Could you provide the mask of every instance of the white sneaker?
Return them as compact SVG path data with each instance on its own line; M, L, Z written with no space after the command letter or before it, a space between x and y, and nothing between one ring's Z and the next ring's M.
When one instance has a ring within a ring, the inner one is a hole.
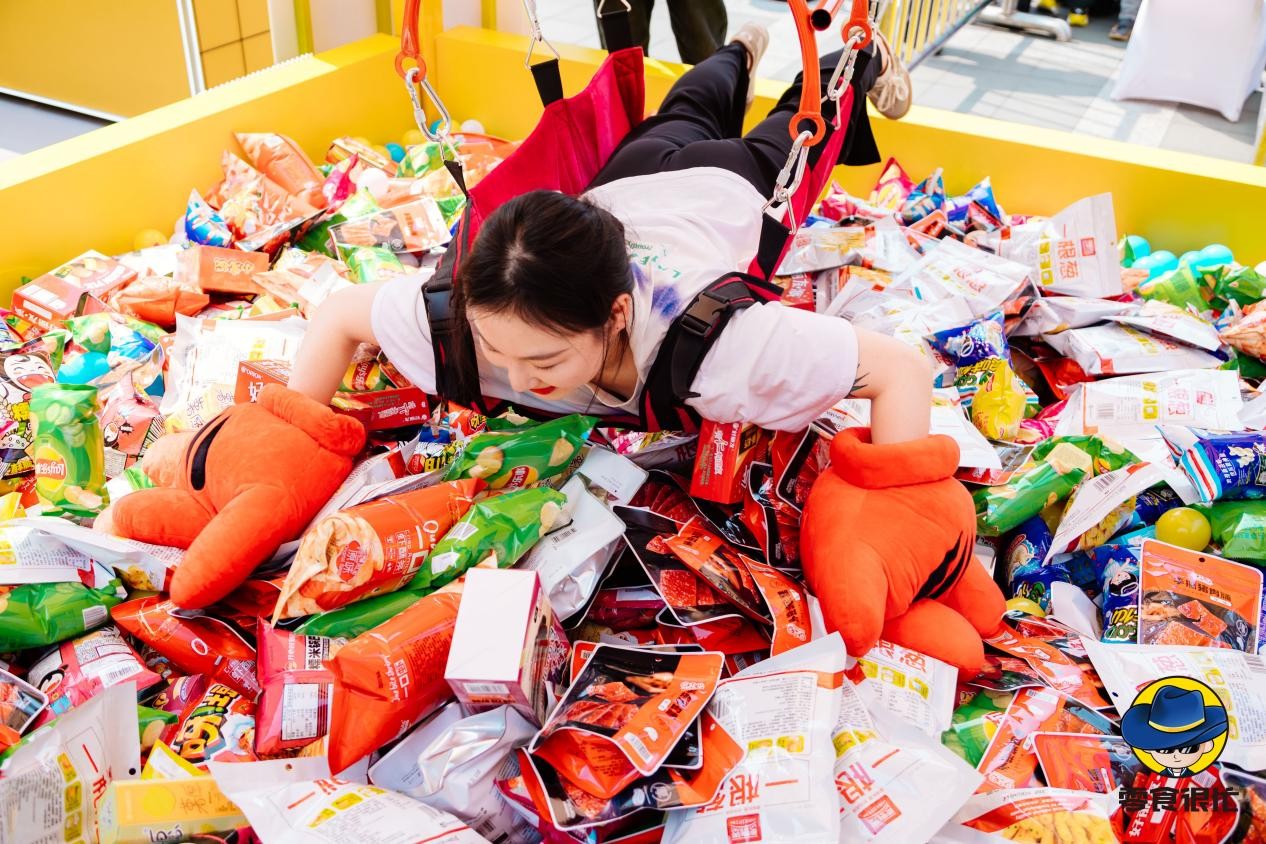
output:
M868 94L868 98L884 116L895 120L904 117L908 112L912 103L912 81L909 72L895 55L885 37L876 29L874 33L875 59L881 61L882 70Z
M737 42L743 45L748 54L749 86L746 98L746 107L750 109L754 100L754 90L757 68L769 45L770 37L768 30L764 25L757 22L748 22L743 25L731 39L731 43Z

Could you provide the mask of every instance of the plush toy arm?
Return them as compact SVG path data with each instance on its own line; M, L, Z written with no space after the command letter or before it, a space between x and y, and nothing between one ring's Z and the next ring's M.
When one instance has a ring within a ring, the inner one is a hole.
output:
M831 465L838 475L851 484L867 489L881 489L930 483L951 478L958 468L959 450L957 443L946 435L933 435L906 442L877 445L871 443L869 429L853 428L838 433L831 444Z
M211 519L211 515L187 490L157 487L136 491L118 500L111 508L113 532L118 535L154 544L188 548Z
M363 425L352 417L340 414L308 397L276 384L265 386L260 392L257 402L260 406L306 433L322 447L341 456L354 457L363 448L366 434Z
M287 506L282 492L273 486L259 485L244 488L210 520L194 540L172 578L170 594L175 604L187 608L202 608L223 598L248 578L256 567L270 558L282 544L292 538L286 524L288 520L279 510Z

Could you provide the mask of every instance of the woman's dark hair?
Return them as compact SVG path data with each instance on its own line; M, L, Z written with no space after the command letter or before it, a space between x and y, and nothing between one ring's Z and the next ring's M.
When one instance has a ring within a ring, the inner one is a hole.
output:
M585 200L552 191L538 190L516 197L498 208L483 224L472 246L461 256L454 280L452 300L453 325L456 333L451 375L456 400L472 386L478 393L478 377L468 316L471 307L496 313L507 312L546 329L568 334L597 330L607 323L618 295L632 292L633 286L623 224L609 212Z

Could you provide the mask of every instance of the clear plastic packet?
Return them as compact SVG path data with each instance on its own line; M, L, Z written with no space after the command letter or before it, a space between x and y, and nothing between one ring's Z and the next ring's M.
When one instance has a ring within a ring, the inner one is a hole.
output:
M936 738L950 726L958 670L938 659L881 639L869 652L858 658L847 674L870 712L881 710L909 724L928 736Z
M260 694L257 700L255 747L261 755L273 755L301 748L328 735L334 676L323 664L338 652L346 640L300 635L272 627L260 620L257 638Z
M835 783L840 803L840 841L849 844L895 844L928 840L953 816L981 782L981 777L936 738L892 715L882 706L867 705L850 682L842 684L840 716L833 730Z
M255 748L256 723L254 702L231 687L218 683L211 683L200 697L188 704L181 714L170 745L172 750L183 760L196 767L204 768L210 762L250 762L258 760Z
M737 838L760 841L835 844L840 838L839 798L834 779L833 731L839 720L842 682L846 656L842 640L836 633L750 667L722 682L708 712L749 752L723 784L717 798L701 808L670 812L663 836L664 844L727 844Z
M1229 719L1239 726L1228 739L1219 761L1253 771L1266 770L1266 661L1260 656L1227 649L1175 646L1117 644L1107 645L1083 638L1082 643L1094 666L1105 684L1112 703L1122 716L1129 709L1139 689L1159 678L1171 676L1188 677L1199 680L1212 688L1226 707Z
M951 239L941 241L909 269L897 275L887 289L891 293L909 292L921 300L940 303L958 299L967 305L975 317L985 316L1002 307L1019 295L1031 295L1031 269L1026 266L963 244ZM1011 314L1012 308L1006 307L1004 311Z
M1233 430L1241 427L1237 416L1242 406L1238 373L1226 370L1178 369L1088 382L1076 388L1056 426L1057 436L1100 433L1117 437L1151 434L1157 425L1181 425L1214 430Z
M721 654L712 653L671 653L598 645L548 721L529 747L530 754L544 761L575 786L594 796L610 799L641 777L655 773L712 697L724 662Z
M1076 842L1080 844L1115 844L1118 840L1112 819L1116 806L1116 795L1103 795L1049 788L1005 789L974 795L959 812L938 834L937 840L952 844L992 844L1003 841L1054 842Z
M867 229L860 227L812 227L802 229L798 232L779 266L777 275L789 276L799 273L810 273L833 268L856 262L855 254L867 241Z
M223 792L240 807L255 832L263 841L291 844L322 842L341 844L355 840L386 844L414 844L422 840L434 844L485 844L485 839L452 815L401 794L331 775L329 764L321 757L259 762L248 765L211 765L212 774Z
M41 725L87 701L105 689L120 684L129 683L140 693L161 682L160 676L149 669L116 627L110 625L88 633L76 639L65 642L36 661L27 672L27 680L48 697L48 708L39 721Z
M1169 338L1139 330L1130 326L1112 323L1066 331L1044 336L1044 340L1060 353L1073 360L1090 375L1121 375L1170 371L1178 369L1216 369L1224 363L1222 359L1208 352Z
M455 702L447 705L411 732L369 769L369 779L372 784L404 794L457 817L491 842L527 835L530 827L501 797L496 786L496 777L514 748L526 744L537 729L510 707L502 707L465 718L459 705Z

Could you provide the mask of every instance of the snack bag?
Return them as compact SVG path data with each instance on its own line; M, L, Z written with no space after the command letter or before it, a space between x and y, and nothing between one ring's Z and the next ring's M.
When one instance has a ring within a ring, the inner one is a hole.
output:
M196 189L191 191L188 201L184 221L185 234L189 241L198 244L225 247L232 245L234 237L227 224L217 211L209 206Z
M1079 364L1086 373L1092 375L1121 375L1170 371L1178 369L1217 369L1225 361L1209 352L1163 336L1142 331L1128 325L1110 323L1084 328L1073 329L1056 334L1044 335L1043 339L1059 353Z
M1104 794L1115 794L1120 788L1132 786L1138 775L1147 770L1121 737L1106 735L1043 732L1033 733L1031 740L1045 782L1051 787Z
M328 734L335 676L323 664L338 652L346 640L299 635L272 627L260 620L257 634L259 683L262 690L257 700L255 747L261 755L273 755L306 746Z
M585 792L601 798L611 799L639 777L655 773L715 692L724 659L719 653L677 654L599 645L528 749L530 753L548 763L561 776Z
M147 753L160 743L161 737L178 722L178 714L138 704L137 708L139 733L142 753Z
M664 844L728 844L736 838L761 841L835 844L840 838L839 798L834 779L833 731L839 720L845 649L836 633L746 669L721 683L709 711L738 744L749 749L746 756L728 777L713 800L700 808L670 812L663 837Z
M256 652L231 625L211 615L196 611L179 610L172 602L156 595L133 600L113 608L110 615L120 627L168 659L174 667L187 674L205 674L216 682L223 683L253 698L260 690L256 676Z
M36 583L12 586L0 585L0 652L48 646L79 635L109 621L109 610L128 596L122 582L103 566L95 563L74 582Z
M934 739L951 726L954 687L957 679L956 669L944 662L896 644L881 640L869 652L859 657L848 675L868 709L873 712L881 710L907 723Z
M28 671L27 679L48 697L49 707L38 723L43 724L85 702L107 688L124 683L131 683L139 693L161 682L159 675L148 669L138 655L123 637L117 627L108 626L62 644L35 662Z
M1238 375L1233 371L1182 369L1107 379L1086 383L1078 387L1059 418L1055 433L1061 436L1081 434L1102 434L1120 437L1153 434L1156 425L1177 425L1228 431L1239 427L1238 412L1242 406Z
M36 386L55 383L54 368L42 340L36 339L15 348L0 351L0 421L15 423L0 435L0 451L14 450L27 451L34 437L34 431L30 418L30 399L32 391ZM34 465L33 458L23 455L4 460L7 465L3 477L12 477L31 471Z
M330 228L330 234L338 250L342 252L349 247L383 247L395 253L426 251L445 244L451 239L448 226L435 200L424 196L406 204L401 204L375 214L347 221Z
M171 747L181 759L196 767L205 768L208 762L252 762L258 759L255 750L255 704L234 689L219 683L211 683L200 698L189 705L181 714Z
M485 839L454 816L392 791L339 778L330 774L330 765L320 757L252 763L248 766L212 765L212 773L224 794L239 806L261 841L342 844L356 840L380 844L485 844Z
M1161 467L1148 463L1135 463L1081 482L1069 497L1045 559L1049 560L1056 554L1096 548L1105 543L1130 523L1136 508L1138 494L1164 481L1165 473Z
M914 188L914 183L895 158L890 158L886 163L868 199L869 204L888 211L897 211ZM833 184L833 189L837 189Z
M367 284L390 279L406 272L404 265L391 249L381 246L341 246L336 253L347 266L355 282Z
M1018 623L1018 630L1004 625L1002 632L985 642L1007 654L1023 659L1047 686L1072 698L1087 707L1098 710L1108 708L1111 704L1103 693L1103 681L1090 666L1085 641L1070 631L1066 632L1051 623Z
M701 526L698 520L692 520L664 542L668 549L692 571L745 615L759 623L768 624L771 620L768 608L764 605L745 560L721 538Z
M408 735L369 769L369 778L374 785L396 791L454 815L490 841L527 835L530 829L524 818L499 797L495 779L515 747L525 745L537 729L511 708L504 706L464 718L460 705L454 702L447 705Z
M1237 502L1221 501L1200 509L1210 521L1214 546L1220 547L1220 554L1229 559L1252 562L1259 565L1266 564L1266 502L1256 501L1243 501Z
M0 839L9 844L37 844L94 842L100 802L111 781L134 779L140 773L139 744L136 726L135 689L126 683L109 688L26 738L6 759L0 786Z
M424 593L406 589L356 602L345 607L329 612L311 616L293 631L300 634L352 639L384 623L415 604Z
M177 716L194 702L202 697L210 683L205 674L191 675L174 677L166 688L157 695L152 702L154 707L160 710Z
M323 179L304 152L288 137L272 133L235 133L236 138L256 169L277 183L287 192L312 208L323 209L327 203L321 189Z
M348 642L326 664L336 679L328 751L331 769L341 772L428 715L451 696L451 689L443 678L461 594L451 590L425 596L390 620Z
M1000 789L1029 788L1038 785L1034 775L1039 761L1028 740L1035 732L1062 732L1108 734L1113 729L1110 721L1050 688L1020 688L1001 717L997 729L977 766L985 778L979 790L988 791Z
M317 520L303 535L279 597L273 621L332 610L364 598L394 591L408 584L439 541L468 510L482 483L472 479L438 485L352 507Z
M121 313L170 329L175 326L177 314L194 316L210 304L210 297L199 290L167 276L150 274L143 276L115 293L111 300L112 306Z
M504 569L512 566L554 525L566 500L562 494L550 489L525 489L481 501L473 505L467 513L435 546L406 589L416 592L433 591L451 582L476 565L489 565Z
M104 449L104 473L107 478L117 478L128 468L136 464L148 449L164 432L162 417L154 400L136 387L133 376L130 372L106 392L105 405L99 417Z
M52 516L63 513L84 517L93 517L106 505L103 438L97 419L97 388L89 386L48 384L38 387L32 392L30 404L35 437L30 447L35 467L37 492Z
M1266 432L1248 432L1219 434L1200 429L1161 425L1160 430L1179 467L1194 486L1202 502L1207 503L1220 499L1252 499L1266 497Z
M1051 788L1005 789L974 795L959 812L953 822L940 831L937 840L957 844L989 844L1006 841L1049 842L1083 842L1087 844L1115 844L1118 840L1111 817L1115 807L1115 795L1097 795Z
M0 668L0 753L17 743L24 732L42 715L48 704L47 695L31 684Z
M1143 542L1139 576L1140 620L1138 638L1139 644L1183 645L1234 649L1256 654L1263 585L1263 573L1257 568L1151 540Z
M525 430L513 432L488 432L475 436L446 471L445 481L469 477L485 480L491 490L517 489L552 478L566 471L587 439L596 422L595 418L573 414Z

